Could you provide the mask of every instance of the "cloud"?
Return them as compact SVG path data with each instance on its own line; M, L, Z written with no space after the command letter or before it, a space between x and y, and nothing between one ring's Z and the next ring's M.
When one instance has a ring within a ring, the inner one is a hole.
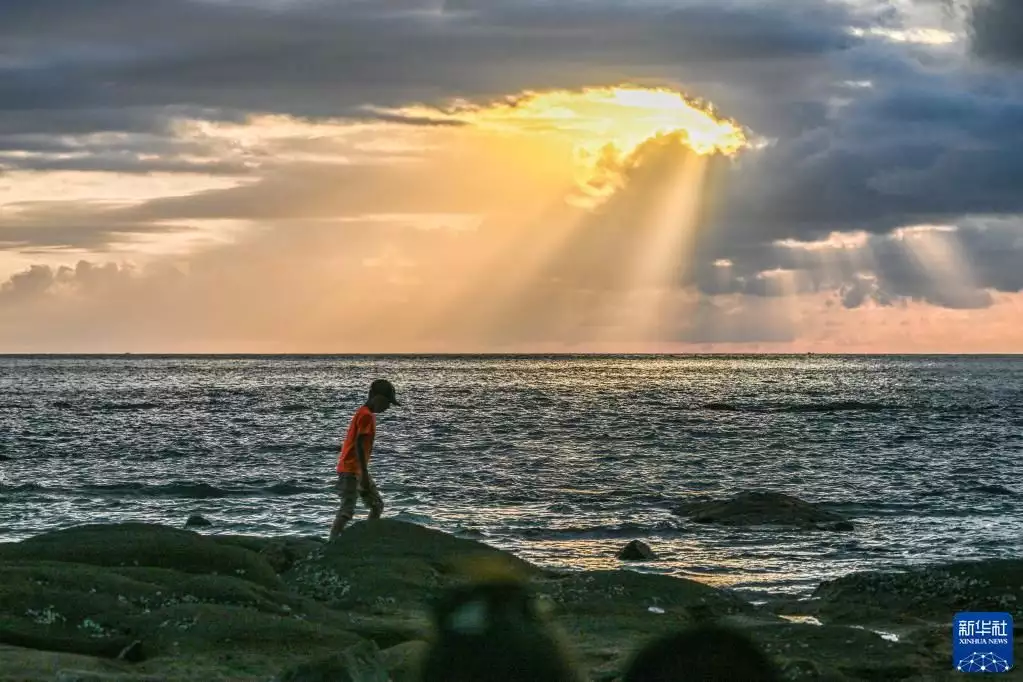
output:
M1023 5L1015 0L975 0L970 17L972 28L972 42L974 51L980 56L993 61L1023 66Z
M651 66L663 76L675 65L814 57L855 44L842 26L848 15L839 4L798 1L775 9L738 1L684 5L641 3L626 9L613 2L490 2L454 9L429 9L429 3L391 4L298 2L268 8L246 3L157 0L141 5L121 0L95 0L87 13L71 0L40 0L29 10L15 1L5 3L1 36L12 55L3 100L6 110L62 110L104 107L113 116L120 107L204 107L234 111L258 111L310 116L366 115L364 105L397 106L413 101L440 102L456 96L496 96L531 88L572 87L613 78L648 75Z
M729 0L725 2L548 2L404 0L396 3L294 1L96 0L87 9L72 0L0 1L0 253L37 254L53 265L18 272L0 290L0 321L7 343L83 338L97 347L127 341L231 348L231 344L368 350L568 343L796 343L816 313L847 334L835 315L916 314L927 308L992 315L1020 290L1023 153L1023 87L1013 70L967 59L958 26L931 11L938 3ZM655 136L631 156L596 154L585 168L561 125L499 133L475 121L432 115L433 107L481 108L534 91L624 82L667 85L708 101L745 126L754 145L735 160L709 156L699 167L706 204L688 207L681 171L698 165L676 135ZM1010 3L990 2L973 13L973 49L994 63L1014 60ZM243 225L225 244L180 257L181 243L222 222ZM128 256L143 264L137 269L99 264ZM121 190L153 179L153 188Z
M738 291L769 296L792 296L792 290L764 287L765 273L790 272L797 282L796 293L838 291L845 308L856 308L870 303L885 307L908 301L915 301L945 308L969 310L989 307L995 302L997 292L1015 294L1023 291L1023 277L1019 265L1023 260L1023 220L970 219L957 226L924 226L902 229L883 235L852 235L837 233L817 242L781 241L765 249L751 249L733 256L723 282L720 271L716 279L705 274L698 282L707 293L734 292Z

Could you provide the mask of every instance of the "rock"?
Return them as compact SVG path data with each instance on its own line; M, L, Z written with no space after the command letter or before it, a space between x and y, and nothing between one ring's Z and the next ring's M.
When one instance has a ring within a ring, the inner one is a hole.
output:
M311 539L214 535L146 524L91 525L48 533L17 543L0 543L0 679L53 681L56 670L141 679L140 673L168 682L202 679L268 680L275 675L356 670L372 679L412 680L433 633L427 616L433 603L466 580L464 557L511 567L536 595L534 607L550 616L592 678L613 679L633 650L650 639L702 621L735 626L759 642L792 676L832 680L859 679L943 680L950 671L949 619L956 610L1006 610L1023 619L1023 561L978 562L880 574L855 574L821 585L813 599L774 605L777 612L817 616L823 626L787 622L725 590L683 578L625 570L565 572L544 570L491 547L397 520L353 524L336 542L326 545ZM851 625L900 634L897 643Z
M710 523L733 526L779 525L818 530L822 524L849 524L848 520L819 506L782 493L767 491L741 492L731 499L722 501L703 501L681 505L672 511L678 515L687 516L697 523Z
M428 642L421 640L411 640L391 647L380 652L380 660L392 678L393 682L417 682L424 658L429 647Z
M860 572L822 583L813 593L818 613L834 622L865 624L874 622L899 623L947 622L956 611L980 611L1011 612L1016 619L1023 618L1023 560L1006 559L974 562L963 562L927 567L916 567L901 571L879 572Z
M391 612L424 607L446 587L462 579L461 566L472 560L484 557L499 557L527 576L541 575L541 570L513 556L473 540L463 539L409 523L387 519L358 523L346 529L337 540L321 547L296 564L282 578L299 593L323 601L333 608L372 607L375 612Z
M851 532L855 530L855 526L851 522L845 521L841 521L830 525L824 529L837 532Z
M617 558L624 561L647 561L656 560L656 556L649 546L638 540L633 540L617 553Z
M973 489L973 491L995 496L1018 496L1019 493L1004 486L993 484L984 484Z
M118 660L122 660L130 662L137 662L141 661L145 658L142 641L136 639L123 648L116 657Z
M212 522L211 522L201 515L195 514L188 517L185 524L185 528L196 527L207 527L212 526Z
M390 677L380 658L376 645L367 642L350 647L338 654L323 657L300 664L285 671L275 678L275 682L390 682Z
M55 674L57 675L53 678L54 682L163 682L163 678L154 676L144 675L96 672L98 671L66 669L62 669Z

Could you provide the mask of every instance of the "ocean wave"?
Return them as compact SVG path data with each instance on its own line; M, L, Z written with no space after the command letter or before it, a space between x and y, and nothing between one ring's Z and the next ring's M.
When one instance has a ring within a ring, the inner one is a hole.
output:
M262 488L265 492L278 496L286 496L310 493L315 493L322 492L323 489L305 486L290 482L278 483Z
M803 403L762 403L746 404L722 402L714 402L703 404L704 409L714 411L755 412L792 413L830 413L850 411L877 412L899 409L899 406L887 403L882 403L855 401L837 401L835 402Z
M650 525L628 523L617 526L549 528L533 528L507 529L510 534L532 540L569 540L582 539L593 540L632 539L648 537L652 535L662 536L667 535L686 535L690 531L668 522L660 522Z
M0 491L7 493L31 493L43 492L61 494L93 495L108 497L211 499L237 497L268 496L290 496L311 493L322 493L325 487L304 486L293 482L281 482L267 485L230 487L222 487L200 482L191 482L184 481L158 485L139 483L93 484L72 488L48 487L33 483L5 486L0 486Z
M108 403L101 403L93 408L99 411L123 411L146 410L158 409L163 405L153 402L110 402Z

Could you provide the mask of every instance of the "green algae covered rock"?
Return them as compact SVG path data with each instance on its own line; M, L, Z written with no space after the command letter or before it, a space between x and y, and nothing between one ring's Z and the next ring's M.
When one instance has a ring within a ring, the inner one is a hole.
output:
M951 623L952 616L958 611L985 611L1010 612L1016 620L1023 618L1023 560L1006 559L955 563L896 571L858 572L821 584L814 593L818 612L835 622L934 622Z
M0 561L27 560L55 561L109 567L146 567L165 568L184 573L239 576L267 587L280 588L281 583L272 567L256 553L239 546L233 546L196 533L152 524L127 523L112 525L86 525L48 533L17 543L0 544Z

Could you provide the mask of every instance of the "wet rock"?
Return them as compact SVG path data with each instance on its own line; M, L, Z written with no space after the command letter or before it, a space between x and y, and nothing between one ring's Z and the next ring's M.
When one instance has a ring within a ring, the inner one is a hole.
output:
M732 526L779 525L814 530L820 529L823 524L849 524L847 519L816 504L806 502L790 495L769 491L749 491L743 492L728 500L702 501L680 505L672 511L677 515L686 516L698 523L717 524Z
M649 561L656 560L657 556L648 545L638 540L633 540L618 552L617 558L624 561Z
M153 524L127 523L123 524L96 524L75 527L39 535L17 543L0 543L0 561L53 561L109 567L144 567L165 569L187 573L238 576L271 588L281 587L280 579L269 565L254 552L192 532Z
M827 526L824 529L836 532L851 532L855 530L855 526L851 522L845 521L841 521Z
M427 616L434 601L466 580L461 564L468 556L507 563L530 585L538 608L549 614L590 676L612 679L636 649L651 638L702 622L730 624L749 634L795 679L890 679L941 680L950 667L949 619L956 610L1006 610L1022 619L1023 561L982 562L882 574L856 574L821 585L814 599L777 606L774 611L816 615L824 626L789 623L764 608L755 608L732 592L682 578L624 570L567 572L544 570L488 546L392 519L351 525L337 542L326 545L309 539L211 535L147 524L96 525L57 531L14 543L0 543L0 667L11 679L51 681L58 670L128 675L136 667L165 682L201 679L271 679L273 675L361 670L373 679L411 680L432 632ZM870 630L899 633L901 640L890 643ZM125 660L142 654L146 662L135 667Z
M948 621L956 611L991 611L1012 613L1015 618L1023 618L1023 560L1004 559L973 562L960 562L937 566L912 568L902 571L883 572L879 571L860 572L822 583L814 593L817 611L833 621L858 623L875 622L902 623L909 622Z
M112 673L85 670L63 669L56 673L56 676L53 678L55 682L163 682L163 678L155 676L130 674Z
M380 660L392 678L393 682L418 682L419 675L429 644L422 640L412 640L389 648L380 652Z
M517 570L528 576L543 574L540 569L517 558L476 541L460 538L409 523L388 519L354 524L333 542L320 547L295 564L282 578L299 593L324 602L333 608L368 607L379 613L424 608L444 588L461 579L460 566L471 560L482 557L501 557Z
M117 659L132 662L139 662L145 659L144 649L142 641L136 639L123 648L117 655Z
M297 665L283 672L275 678L275 682L390 682L390 676L380 657L380 653L374 643L364 642L348 648L341 653L322 657Z
M185 528L196 527L207 527L212 526L212 522L201 515L195 514L188 517L185 524Z

